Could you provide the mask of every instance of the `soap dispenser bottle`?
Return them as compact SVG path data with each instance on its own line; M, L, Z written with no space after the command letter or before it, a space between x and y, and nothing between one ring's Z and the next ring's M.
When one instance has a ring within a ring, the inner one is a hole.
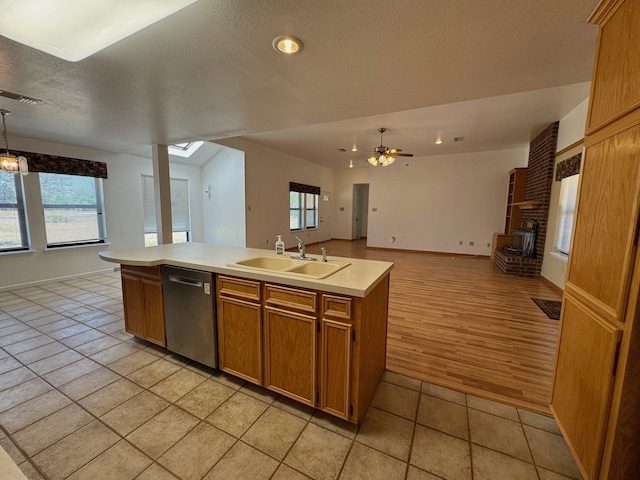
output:
M277 240L275 244L276 254L279 255L284 255L284 243L282 240L281 235L277 235Z

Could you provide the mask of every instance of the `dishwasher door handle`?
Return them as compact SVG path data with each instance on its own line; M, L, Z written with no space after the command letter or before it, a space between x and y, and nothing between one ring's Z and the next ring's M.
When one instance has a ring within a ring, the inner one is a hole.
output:
M169 281L182 284L199 288L203 288L204 282L174 275L169 275Z

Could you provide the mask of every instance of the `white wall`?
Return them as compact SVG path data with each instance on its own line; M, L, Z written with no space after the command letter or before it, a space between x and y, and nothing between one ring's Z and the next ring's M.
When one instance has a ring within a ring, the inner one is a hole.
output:
M16 150L106 162L108 170L108 178L103 181L107 238L110 245L86 246L46 250L46 241L37 174L30 174L24 178L32 252L0 254L0 290L12 286L40 283L44 281L113 269L117 265L99 260L98 252L110 248L128 248L144 246L142 200L142 174L152 175L152 159L109 152L89 148L19 137L12 137L12 146ZM172 164L169 171L172 177L189 179L193 236L195 241L203 241L200 167Z
M340 193L334 223L337 238L350 238L351 222L352 184L357 183L369 183L369 199L367 245L376 247L485 255L489 255L493 233L503 229L506 206L508 171L515 167L527 166L527 148L511 150L414 158L398 162L387 168L352 169L336 171L336 186Z
M331 222L322 222L318 229L301 232L289 232L289 181L317 186L324 192L335 192L333 178L335 174L332 170L293 156L241 138L233 138L216 142L223 145L243 151L245 156L246 247L275 249L276 236L281 234L286 248L294 247L297 243L294 237L299 236L306 243L314 243L331 239ZM331 218L331 212L325 212L326 207L334 203L335 195L331 202L319 202L319 217Z
M550 208L541 275L560 288L564 290L567 259L561 255L554 254L559 207L560 182L555 180L555 168L551 191ZM583 139L588 107L588 98L560 120L558 135L557 152L564 150L569 146ZM582 144L556 157L554 165L582 151Z
M202 167L202 178L204 225L204 241L211 244L244 247L246 242L245 191L245 165L243 152L230 148L224 148ZM208 196L204 191L211 184L211 191Z

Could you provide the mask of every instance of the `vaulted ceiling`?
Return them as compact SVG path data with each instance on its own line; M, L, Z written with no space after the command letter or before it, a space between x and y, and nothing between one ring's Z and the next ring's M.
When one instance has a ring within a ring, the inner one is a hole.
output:
M377 127L388 127L384 144L420 155L510 148L525 144L549 122L558 120L588 96L597 28L585 22L598 0L487 0L315 0L202 0L78 63L66 62L0 36L0 88L43 100L35 106L0 97L0 107L13 112L7 120L9 133L113 151L150 156L150 145L241 136L332 168L345 168L352 153L340 153L337 148L371 150L380 143ZM281 56L271 46L272 38L287 33L303 39L304 49L295 56ZM445 142L442 146L432 144L439 134ZM453 136L464 136L464 142L453 143Z

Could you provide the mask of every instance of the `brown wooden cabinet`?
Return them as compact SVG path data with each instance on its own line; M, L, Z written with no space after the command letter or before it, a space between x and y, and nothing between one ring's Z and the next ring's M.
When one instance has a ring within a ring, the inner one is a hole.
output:
M355 423L361 423L377 388L385 368L388 297L388 276L383 279L366 298L346 296L226 276L218 276L218 324L220 365L223 370L304 403Z
M637 411L640 394L640 338L639 325L640 257L637 253L640 201L640 65L637 60L640 55L640 2L629 0L605 0L598 6L590 21L599 25L599 32L577 206L564 295L551 401L551 408L585 480L598 479L619 480L636 478L640 468L640 416Z
M153 267L122 265L121 271L125 324L125 330L133 335L162 346L166 346L166 341L161 267L157 266Z

